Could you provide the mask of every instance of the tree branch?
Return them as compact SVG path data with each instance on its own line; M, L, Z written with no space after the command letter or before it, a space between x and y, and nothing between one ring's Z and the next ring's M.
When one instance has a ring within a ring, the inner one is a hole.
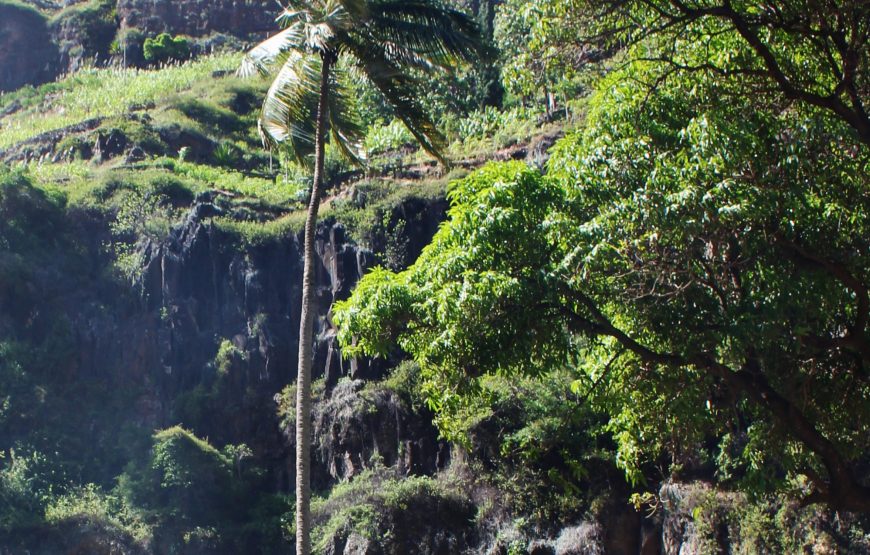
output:
M712 354L704 353L687 357L675 353L659 352L642 344L612 324L591 298L575 290L571 296L592 317L586 317L575 312L568 322L576 325L575 331L595 335L609 336L647 363L668 366L691 366L705 371L710 375L722 381L729 390L750 400L768 411L776 424L818 456L828 473L828 482L820 481L816 487L815 497L828 503L832 508L865 512L870 512L870 489L862 485L853 477L851 469L833 444L819 431L799 408L774 389L757 366L757 362L750 358L745 367L739 370L734 370L716 360Z

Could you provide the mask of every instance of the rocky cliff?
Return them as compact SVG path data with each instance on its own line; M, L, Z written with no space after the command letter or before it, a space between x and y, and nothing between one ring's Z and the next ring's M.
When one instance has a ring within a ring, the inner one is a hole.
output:
M222 411L205 420L189 422L198 434L225 443L245 442L272 456L279 474L290 464L280 459L290 455L275 435L281 431L275 418L274 396L295 379L301 296L301 236L294 234L241 249L238 237L211 222L225 212L209 194L197 198L184 220L164 241L140 245L145 261L136 285L142 300L135 313L127 316L134 325L123 334L136 339L119 354L123 360L105 365L142 369L132 375L150 374L149 382L155 386L140 403L148 409L139 416L156 427L166 426L180 416L173 401L215 378L215 357L222 343L232 343L234 356L229 371L231 381ZM341 379L380 378L385 368L382 361L342 359L329 313L333 302L345 298L364 272L379 261L378 255L353 243L342 224L329 219L320 223L317 234L314 378L323 378L329 391ZM408 235L409 256L414 259L445 215L445 203L409 200L397 207L394 217L413 222L402 230ZM367 459L375 445L365 448L363 439L348 439L348 433L365 433L363 426L354 430L330 428L343 452L323 451L324 466L321 483L344 478L361 469L359 465L346 468L338 459ZM103 352L96 337L81 352ZM385 440L379 447L382 454L392 451ZM367 428L392 433L372 422ZM408 434L396 429L391 440ZM374 402L387 407L389 398ZM284 475L285 484L293 478Z
M142 43L144 39L165 32L194 38L194 53L209 52L230 43L238 45L262 38L276 28L275 19L279 10L278 4L270 0L98 0L73 4L63 8L50 3L26 5L18 2L0 0L0 91L11 91L26 85L36 85L51 81L61 74L72 72L89 65L142 64Z
M47 18L37 11L19 4L0 2L0 91L11 91L28 84L37 84L52 80L57 74L57 64L59 52L49 32Z
M271 0L118 0L117 11L122 28L135 28L149 34L164 32L198 37L213 33L223 33L242 37L269 32L275 29L275 19L278 14L278 4Z

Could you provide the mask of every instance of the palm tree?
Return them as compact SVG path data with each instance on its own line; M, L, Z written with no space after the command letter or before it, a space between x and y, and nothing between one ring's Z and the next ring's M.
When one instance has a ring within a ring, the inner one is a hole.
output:
M270 148L286 141L299 162L308 162L313 151L313 181L304 233L304 263L298 361L296 417L296 551L298 555L310 555L310 389L313 334L313 314L311 308L313 289L314 236L324 175L324 147L328 138L351 162L360 163L362 130L357 121L346 83L349 73L368 81L378 90L426 151L446 163L440 152L445 142L421 104L418 83L412 75L437 69L448 69L461 62L478 59L483 50L477 26L471 18L434 0L291 0L277 21L283 30L250 51L239 69L242 76L257 73L275 76L263 104L259 126L264 141Z

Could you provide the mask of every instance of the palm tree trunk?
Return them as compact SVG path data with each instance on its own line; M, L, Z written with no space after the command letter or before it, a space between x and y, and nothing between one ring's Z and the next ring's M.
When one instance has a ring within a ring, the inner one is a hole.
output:
M296 414L296 555L311 555L310 528L310 449L312 432L310 419L311 403L311 379L313 336L313 312L312 307L314 283L314 242L323 176L324 158L324 147L328 105L330 61L324 55L323 59L315 141L315 164L312 188L304 234L304 264L298 358Z

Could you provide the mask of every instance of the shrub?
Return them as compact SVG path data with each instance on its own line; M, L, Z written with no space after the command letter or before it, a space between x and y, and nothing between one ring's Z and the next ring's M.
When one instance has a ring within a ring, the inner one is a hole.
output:
M324 551L333 538L349 538L355 536L368 540L375 552L396 553L458 553L464 540L462 536L474 514L473 507L458 494L436 479L422 476L399 478L382 466L361 473L350 481L336 486L325 499L313 499L312 506L314 528L313 539L319 553Z
M400 120L394 120L387 125L374 125L368 129L365 139L365 148L369 155L379 154L388 151L398 149L408 144L414 145L414 137Z
M0 503L4 507L0 514L0 531L9 530L19 527L36 524L40 521L44 500L50 489L40 475L40 467L45 466L45 456L35 452L27 453L16 453L15 449L10 449L9 456L0 458L0 462L6 461L0 469ZM1 450L0 455L6 455Z
M212 445L178 426L159 431L153 437L152 455L148 464L143 467L134 465L129 468L120 488L128 500L138 505L157 510L164 516L192 526L213 524L231 510L233 497L232 483L233 463Z
M186 38L177 36L173 37L167 33L163 33L154 38L146 38L143 45L143 55L145 60L152 64L160 64L172 61L182 61L187 59L190 55L190 46L189 42Z
M67 49L71 56L79 56L86 59L95 56L103 58L109 54L116 31L116 16L113 0L94 0L86 3L74 5L64 9L52 20L51 25L60 36L69 37L75 37L75 45Z
M227 168L231 168L239 166L243 155L243 150L238 146L230 142L223 142L216 147L213 153L214 162L219 166Z
M101 523L117 529L138 541L147 541L151 535L151 528L143 520L140 514L130 507L123 498L113 494L104 493L96 484L88 484L82 487L75 488L69 493L51 500L45 510L45 521L50 524L61 524L67 521L85 519L90 523Z

